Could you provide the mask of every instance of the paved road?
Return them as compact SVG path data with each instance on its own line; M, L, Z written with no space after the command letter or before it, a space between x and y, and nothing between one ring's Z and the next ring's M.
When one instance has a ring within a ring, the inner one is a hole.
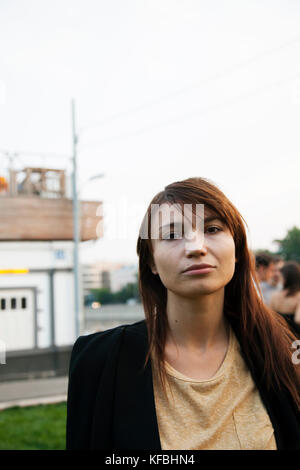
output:
M0 383L0 410L14 406L29 406L41 404L57 403L58 402L66 401L67 395L68 377L57 377L55 378L51 378L28 380L12 381L4 383Z
M130 324L141 320L145 318L143 308L141 304L132 305L120 304L115 304L111 305L105 305L98 309L86 308L85 311L84 334L92 333L98 331L100 331L118 326L122 324Z

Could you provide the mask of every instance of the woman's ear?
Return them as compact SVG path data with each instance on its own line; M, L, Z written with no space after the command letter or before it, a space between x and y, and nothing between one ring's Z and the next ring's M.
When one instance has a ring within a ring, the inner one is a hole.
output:
M152 272L154 275L158 274L156 267L154 263L152 263L151 265L150 263L150 268Z

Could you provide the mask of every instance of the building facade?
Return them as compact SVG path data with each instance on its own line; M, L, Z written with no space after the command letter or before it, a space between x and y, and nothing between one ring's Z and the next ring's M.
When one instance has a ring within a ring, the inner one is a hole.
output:
M67 375L71 351L76 338L76 328L77 320L74 305L74 263L73 222L73 201L66 195L65 174L63 170L40 168L26 168L19 171L10 171L10 179L5 179L5 185L0 180L0 210L1 214L0 229L0 342L1 348L0 381L43 376ZM101 201L80 201L80 240L97 239L100 235L99 224L102 217L97 212ZM82 292L80 287L80 302L79 323L82 324L83 310ZM3 363L3 353L5 353L5 363Z
M74 309L74 286L73 273L72 242L0 242L0 251L1 266L0 273L0 336L1 344L5 346L6 358L6 364L0 366L0 380L40 375L59 375L60 369L57 363L61 361L62 373L65 366L64 362L68 359L71 348L76 338L75 332Z

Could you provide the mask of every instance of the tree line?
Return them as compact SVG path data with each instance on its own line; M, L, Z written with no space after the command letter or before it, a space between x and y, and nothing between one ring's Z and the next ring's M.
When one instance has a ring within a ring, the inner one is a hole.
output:
M259 249L255 250L255 253L258 254L262 252L272 255L278 255L285 261L295 261L300 263L300 229L295 226L292 229L288 230L287 235L282 239L277 239L272 241L278 245L278 249L275 251L271 251L267 249Z
M134 299L135 301L140 302L140 297L138 289L138 281L129 283L116 292L112 292L109 288L103 288L91 289L89 295L85 297L85 305L88 305L93 302L98 302L104 305L106 304L125 303L130 299Z

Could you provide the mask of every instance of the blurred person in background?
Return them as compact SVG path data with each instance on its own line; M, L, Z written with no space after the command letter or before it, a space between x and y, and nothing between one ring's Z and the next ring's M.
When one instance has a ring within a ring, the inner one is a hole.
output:
M284 264L285 264L283 260L280 256L274 255L273 260L274 266L272 270L271 269L271 274L268 281L269 287L267 287L267 292L266 296L267 300L266 304L270 306L270 301L272 296L274 292L278 292L282 290L283 284L282 285L283 279L280 271Z
M270 255L266 253L260 253L255 256L256 266L256 273L259 280L261 290L264 302L269 305L271 295L276 289L272 283L274 283L274 276L278 275L278 271L276 268L276 262L274 258Z
M282 285L282 278L280 270L285 265L284 261L280 256L274 255L273 260L275 266L268 282L274 288L273 292L281 290L283 286Z
M281 314L288 322L297 336L300 334L300 265L296 262L291 261L285 263L283 267L280 270L282 289L279 291L273 293L270 300L270 308L271 308Z

